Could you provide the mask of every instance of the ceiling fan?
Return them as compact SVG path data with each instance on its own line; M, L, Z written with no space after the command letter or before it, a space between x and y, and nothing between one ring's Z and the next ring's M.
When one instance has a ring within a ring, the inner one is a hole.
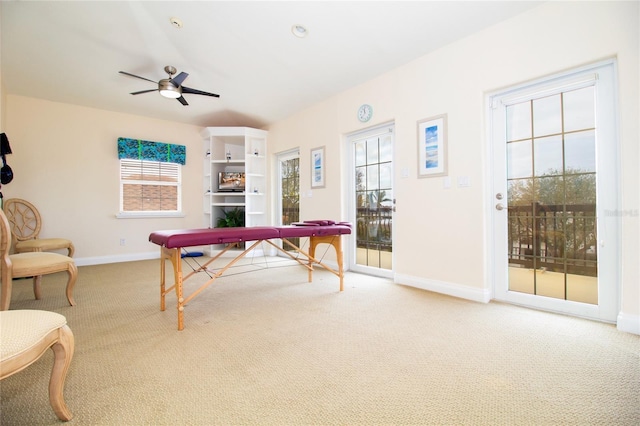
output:
M182 86L182 84L189 74L184 72L182 72L175 77L173 77L177 72L176 68L172 66L165 66L164 70L169 74L169 78L162 79L158 82L123 71L119 71L119 73L155 83L157 83L158 88L134 92L130 94L135 95L157 91L159 91L162 96L169 98L177 99L182 105L187 106L188 104L182 94L195 94L215 97L219 97L219 95L194 89L188 87Z

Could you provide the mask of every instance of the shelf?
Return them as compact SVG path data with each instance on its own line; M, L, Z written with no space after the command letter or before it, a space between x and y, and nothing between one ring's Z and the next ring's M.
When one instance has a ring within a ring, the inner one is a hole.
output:
M220 164L239 165L243 165L245 164L245 160L244 159L240 160L233 159L228 161L226 160L211 160L210 162L213 164Z
M215 203L215 202L210 205L217 207L244 207L245 205L245 203Z
M207 127L200 133L203 137L203 186L205 194L204 207L205 212L203 216L207 227L214 227L219 219L224 217L224 211L239 208L243 210L247 226L267 225L269 208L268 189L268 166L267 131L245 127ZM220 172L244 172L246 189L242 192L219 192L218 187L218 180ZM227 160L227 154L232 158Z
M214 196L225 196L223 197L232 196L243 196L247 194L246 192L210 192L209 194L213 195Z

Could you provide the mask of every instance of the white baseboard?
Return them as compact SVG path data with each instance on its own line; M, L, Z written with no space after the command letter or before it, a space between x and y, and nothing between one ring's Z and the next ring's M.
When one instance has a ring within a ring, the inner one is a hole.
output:
M617 329L621 331L630 333L640 335L640 316L637 315L627 314L623 312L620 312L617 317Z
M460 298L484 303L488 303L492 299L491 290L474 288L458 284L433 280L429 280L400 274L396 274L394 278L394 283L405 285L452 296ZM624 332L640 335L640 316L621 312L617 315L617 329Z
M75 258L74 259L77 266L86 266L102 264L116 263L134 261L154 259L157 259L161 256L159 251L154 250L153 252L118 255L104 256L93 257Z
M458 284L441 281L424 279L401 274L395 274L394 279L394 283L405 285L452 296L473 301L484 303L488 303L491 299L491 290L471 287Z

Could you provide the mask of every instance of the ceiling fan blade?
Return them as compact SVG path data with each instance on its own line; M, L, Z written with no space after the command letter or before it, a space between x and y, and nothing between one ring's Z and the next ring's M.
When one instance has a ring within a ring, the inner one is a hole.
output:
M188 104L185 98L181 96L180 97L176 99L185 106L188 106Z
M187 78L189 74L185 72L182 72L179 74L170 81L176 86L176 87L181 85L186 78Z
M202 95L214 97L220 97L220 95L202 91L183 86L182 87L182 91L183 95L185 93Z
M152 82L157 84L159 82L151 80L144 77L142 77L122 71L119 71L119 73L130 76L136 78Z
M140 94L147 93L155 91L158 91L158 89L150 89L148 90L139 91L135 92L131 92L132 95L136 95Z

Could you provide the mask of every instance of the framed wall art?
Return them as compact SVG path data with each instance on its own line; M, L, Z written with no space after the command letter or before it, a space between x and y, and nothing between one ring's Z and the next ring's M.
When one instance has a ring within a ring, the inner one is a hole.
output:
M311 149L311 188L323 188L325 185L325 146Z
M418 121L417 125L418 139L418 178L426 177L447 176L447 114L441 115Z

